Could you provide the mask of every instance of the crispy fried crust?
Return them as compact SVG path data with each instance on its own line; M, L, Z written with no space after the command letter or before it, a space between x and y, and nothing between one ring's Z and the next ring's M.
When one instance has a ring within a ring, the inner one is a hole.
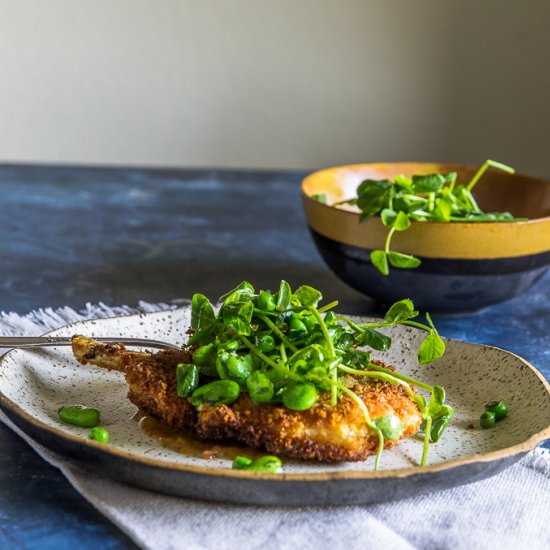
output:
M332 462L365 460L368 456L376 452L379 442L377 434L366 426L363 414L358 405L345 394L333 408L328 393L321 396L314 406L304 411L291 411L280 405L257 405L245 394L230 406L224 405L215 407L203 406L198 417L197 432L201 438L217 440L235 440L255 448L265 448L268 452L287 455L296 458ZM421 416L414 402L405 392L402 387L379 381L365 383L351 382L350 387L364 400L372 419L389 414L394 414L402 420L405 428L402 438L417 433L421 422ZM386 440L385 446L392 446L398 442Z
M334 462L364 460L378 449L378 435L367 427L360 407L345 394L333 408L330 404L328 394L322 395L313 407L305 411L292 411L280 405L257 405L244 393L232 405L209 406L204 404L198 411L184 399L179 398L176 393L176 364L191 362L191 354L184 350L163 351L154 355L129 352L121 345L103 345L84 337L77 336L73 340L73 349L76 357L83 364L89 362L101 367L124 371L129 387L129 399L138 406L173 427L189 432L196 432L201 438L222 441L236 441L277 454L303 459ZM400 417L405 429L401 438L417 433L421 423L421 414L413 400L402 387L376 380L361 381L349 376L347 384L364 400L372 419L388 414ZM387 446L396 445L397 441L385 441Z
M129 364L126 371L126 380L129 386L128 398L137 406L157 417L170 426L189 432L193 432L197 419L197 411L186 399L178 398L176 390L176 367L178 363L188 363L192 362L192 356L185 351L170 350L160 352L141 361Z

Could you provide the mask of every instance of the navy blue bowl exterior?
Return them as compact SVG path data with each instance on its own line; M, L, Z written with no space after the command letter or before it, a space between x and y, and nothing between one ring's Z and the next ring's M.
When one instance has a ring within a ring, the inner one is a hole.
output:
M411 298L417 308L435 313L465 313L479 310L514 297L526 291L544 276L550 265L550 252L532 255L499 259L468 260L421 258L422 264L417 269L408 270L392 268L388 277L382 275L372 265L369 257L371 250L344 244L325 237L310 228L313 239L322 257L332 271L340 278L355 289L384 304L389 304L406 297Z

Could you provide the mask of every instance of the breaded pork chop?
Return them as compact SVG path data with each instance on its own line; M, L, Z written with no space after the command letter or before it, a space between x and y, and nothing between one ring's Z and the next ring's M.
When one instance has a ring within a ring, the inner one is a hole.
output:
M172 427L197 434L200 438L218 441L235 441L273 453L296 458L332 462L364 460L378 449L378 435L367 426L361 408L349 397L343 394L335 407L331 406L329 394L321 395L314 406L304 411L293 411L277 404L255 404L245 392L233 404L216 406L202 405L199 411L185 399L178 397L176 391L176 364L191 362L191 354L184 350L169 350L153 354L130 352L121 344L102 344L82 336L74 336L73 341L73 353L81 364L91 363L99 367L123 371L129 386L128 397L133 403ZM401 439L418 432L422 419L418 406L402 387L378 380L359 380L351 376L345 382L365 403L372 419L389 414L399 417L405 427ZM386 441L385 446L393 446L398 440Z

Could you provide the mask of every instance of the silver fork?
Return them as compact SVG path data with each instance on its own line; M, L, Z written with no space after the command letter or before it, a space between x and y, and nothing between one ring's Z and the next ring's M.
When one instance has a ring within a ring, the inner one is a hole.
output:
M41 337L15 337L9 336L7 337L0 337L0 348L23 348L65 346L72 346L72 337L47 336ZM176 345L161 341L141 338L101 337L94 337L93 339L99 342L106 343L120 343L132 347L142 347L156 349L182 349Z

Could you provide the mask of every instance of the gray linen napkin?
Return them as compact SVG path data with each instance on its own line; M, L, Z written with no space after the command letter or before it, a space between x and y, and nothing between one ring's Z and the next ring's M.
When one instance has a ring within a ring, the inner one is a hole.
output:
M550 549L550 452L544 449L536 449L520 462L498 475L486 480L425 496L412 497L397 502L368 506L328 507L258 507L214 504L171 497L127 486L84 471L77 465L46 449L15 428L4 415L0 419L23 438L48 462L61 470L77 491L140 546L147 549L247 549L296 548L301 550L331 548L359 549L382 548L390 550L411 548L442 549L498 548L502 550L523 548ZM25 319L14 314L0 316L0 334L16 334L23 324L26 334L42 332L57 325L97 315L97 306L90 306L79 314L68 308L35 312ZM155 311L169 306L141 303L140 310ZM115 312L101 305L99 315L106 317ZM135 312L132 308L118 308L116 314Z

